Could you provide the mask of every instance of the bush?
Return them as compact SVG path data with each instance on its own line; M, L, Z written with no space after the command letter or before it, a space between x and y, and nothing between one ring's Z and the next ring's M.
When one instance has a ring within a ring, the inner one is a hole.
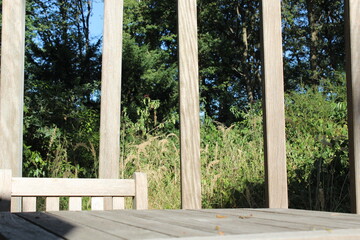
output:
M347 134L345 85L334 86L324 82L320 87L307 89L303 88L287 94L285 103L286 111L287 158L290 207L315 210L341 211L350 212L349 187L348 141ZM201 122L202 204L204 208L245 207L265 207L264 163L261 103L256 103L247 107L247 110L233 111L242 121L234 123L228 127L216 122L204 115ZM135 122L131 121L124 108L122 119L121 140L120 173L121 178L128 178L136 171L147 172L149 181L149 198L150 208L180 208L180 150L177 114L173 113L161 123L156 121L156 111L160 103L146 97L137 111L138 116ZM98 166L96 154L98 147L96 143L98 134L93 126L97 122L92 120L88 127L84 116L84 128L79 128L79 132L72 135L78 137L69 142L68 136L55 127L39 130L39 135L44 143L48 140L45 157L25 146L24 175L40 177L45 176L88 176L95 177ZM73 158L79 154L80 148L87 160L86 164L77 162ZM86 138L90 138L89 143L85 144Z

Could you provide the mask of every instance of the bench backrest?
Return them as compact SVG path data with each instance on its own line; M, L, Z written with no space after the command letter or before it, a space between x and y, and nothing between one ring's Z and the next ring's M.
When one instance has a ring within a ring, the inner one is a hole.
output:
M69 211L80 211L82 208L82 197L91 197L91 210L104 210L104 201L108 201L112 202L112 209L124 209L124 197L133 197L133 209L148 209L148 200L147 179L146 174L137 172L133 174L133 179L98 179L64 178L26 178L12 177L12 171L7 169L0 169L0 211L11 211L11 201L18 197L22 197L22 212L29 212L36 211L36 203L37 197L46 197L46 211L59 211L59 197L69 197Z

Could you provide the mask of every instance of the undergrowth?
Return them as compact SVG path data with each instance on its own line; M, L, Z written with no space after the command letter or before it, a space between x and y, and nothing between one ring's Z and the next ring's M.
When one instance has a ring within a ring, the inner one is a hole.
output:
M296 208L350 212L348 168L348 145L346 115L345 86L333 86L327 82L321 88L307 89L286 94L286 111L287 163L290 207ZM265 207L264 163L261 103L254 103L246 109L234 113L242 120L227 127L203 115L201 121L202 207L207 208L240 207ZM120 169L120 178L130 178L135 170L148 173L150 209L169 209L180 208L180 153L177 114L175 113L160 123L154 122L156 110L160 103L147 98L138 112L138 119L135 121L128 119L125 108L122 118ZM24 175L36 177L97 177L98 160L97 162L98 138L96 127L91 126L91 137L86 141L86 134L79 137L82 141L70 141L69 136L55 127L41 129L44 139L48 139L48 144L44 147L46 155L33 151L30 146L25 146L24 157ZM86 157L86 161L75 158L82 155Z

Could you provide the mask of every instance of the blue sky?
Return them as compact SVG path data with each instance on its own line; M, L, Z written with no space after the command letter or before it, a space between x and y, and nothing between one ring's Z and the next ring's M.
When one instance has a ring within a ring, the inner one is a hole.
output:
M103 28L103 13L104 5L103 0L93 0L93 11L90 22L90 32L91 36L96 38L97 39L102 36Z

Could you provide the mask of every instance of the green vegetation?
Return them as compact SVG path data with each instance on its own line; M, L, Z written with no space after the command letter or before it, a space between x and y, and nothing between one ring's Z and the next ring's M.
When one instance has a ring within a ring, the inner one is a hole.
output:
M322 87L327 92L314 88L304 89L286 94L286 110L288 174L290 206L296 208L338 211L349 211L348 178L348 155L345 92L345 85L333 86L324 83ZM202 120L201 132L202 140L201 148L202 170L203 207L264 207L265 194L263 159L262 115L261 104L257 103L250 106L248 110L237 113L244 119L228 127L205 116ZM176 116L162 123L155 123L152 114L160 105L157 101L145 99L142 106L138 108L138 119L135 123L128 119L125 109L122 125L121 177L130 177L134 171L147 172L149 179L150 208L180 208L180 152L178 131L173 127ZM49 134L49 154L54 154L45 160L27 148L25 154L29 154L26 159L27 174L31 176L44 176L38 173L42 168L55 176L77 176L87 170L71 164L66 151L76 151L81 146L91 157L96 169L96 152L89 144L66 145L66 140L56 135L57 129L53 128Z
M101 56L101 38L92 37L89 31L89 17L92 13L92 1L84 0L27 0L24 133L24 176L41 177L98 177L98 168ZM259 1L237 0L198 0L199 14L199 42L201 111L201 146L203 207L264 207L264 182L261 92L260 30ZM286 122L288 171L290 207L297 208L339 211L349 211L348 147L345 85L344 72L343 1L303 0L282 0L283 22ZM176 0L163 1L151 0L125 0L121 133L120 177L130 177L134 171L145 171L149 176L151 208L180 208L179 146L176 5Z
M292 92L286 95L286 119L289 193L290 207L297 208L338 211L349 211L350 202L348 192L348 155L345 94L345 85L334 86L323 83L322 88L327 88L326 93L316 88L304 89L300 92ZM229 128L206 117L202 120L201 134L202 138L201 152L202 168L203 207L265 207L264 198L265 193L263 159L262 115L261 104L255 103L246 111L238 112L244 120L234 123ZM176 208L180 206L179 151L179 141L177 133L164 133L148 131L129 141L125 141L124 145L122 162L125 173L130 174L136 169L149 173L151 208ZM134 131L135 125L129 126L128 131Z

